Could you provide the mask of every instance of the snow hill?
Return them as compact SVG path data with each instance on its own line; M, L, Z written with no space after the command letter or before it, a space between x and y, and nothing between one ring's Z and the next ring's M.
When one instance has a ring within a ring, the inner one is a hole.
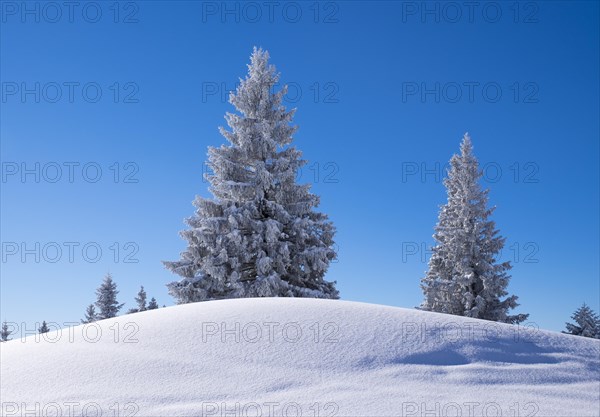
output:
M598 416L600 408L600 341L477 320L407 309L342 301L289 298L263 298L216 301L183 305L118 317L88 325L53 331L41 338L33 336L0 344L2 416L188 416L501 416Z

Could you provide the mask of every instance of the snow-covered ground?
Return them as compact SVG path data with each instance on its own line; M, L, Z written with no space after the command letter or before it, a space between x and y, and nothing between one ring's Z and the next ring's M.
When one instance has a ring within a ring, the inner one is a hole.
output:
M2 416L46 415L159 416L419 416L599 416L600 404L600 341L465 318L406 309L342 301L285 298L228 300L183 305L128 315L46 334L44 338L29 337L0 344Z

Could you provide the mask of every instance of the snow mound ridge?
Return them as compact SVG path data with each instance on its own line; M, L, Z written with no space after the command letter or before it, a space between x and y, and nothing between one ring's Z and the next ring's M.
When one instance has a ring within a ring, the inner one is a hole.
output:
M598 416L600 401L600 341L474 319L407 309L343 301L290 298L261 298L227 300L189 304L132 314L0 344L2 416L202 416L420 416L424 415L479 416Z

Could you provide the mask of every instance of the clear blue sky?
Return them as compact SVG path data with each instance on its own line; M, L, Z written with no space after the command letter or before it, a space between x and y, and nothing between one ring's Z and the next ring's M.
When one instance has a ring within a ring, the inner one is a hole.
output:
M2 2L1 32L1 158L3 165L1 216L1 319L32 324L38 321L75 321L81 318L103 276L110 270L119 286L121 299L130 307L140 284L161 304L172 305L164 284L177 278L162 267L161 260L175 260L186 245L177 234L184 226L181 220L194 212L191 202L196 194L209 195L201 175L207 146L225 143L217 129L232 108L220 95L244 76L253 45L265 47L293 95L287 105L297 107L295 144L309 161L299 180L313 183L313 191L321 196L321 207L337 226L339 261L330 268L326 279L336 280L343 299L413 308L422 300L419 281L423 274L439 205L446 201L440 174L467 130L471 135L497 210L494 217L507 242L502 258L514 262L509 290L520 297L520 309L542 328L561 330L572 312L584 301L599 311L599 2L483 2L471 11L463 3L381 2L281 2L273 8L261 3L192 2L139 1L119 4L83 2L73 10L37 2Z

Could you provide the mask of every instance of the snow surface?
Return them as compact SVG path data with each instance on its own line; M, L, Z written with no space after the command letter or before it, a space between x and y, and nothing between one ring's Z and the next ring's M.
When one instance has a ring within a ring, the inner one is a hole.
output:
M292 298L262 298L205 302L158 309L46 333L46 338L32 336L0 344L2 416L46 415L163 416L415 416L434 415L485 416L598 416L600 407L600 341L550 332L416 310L342 301Z

